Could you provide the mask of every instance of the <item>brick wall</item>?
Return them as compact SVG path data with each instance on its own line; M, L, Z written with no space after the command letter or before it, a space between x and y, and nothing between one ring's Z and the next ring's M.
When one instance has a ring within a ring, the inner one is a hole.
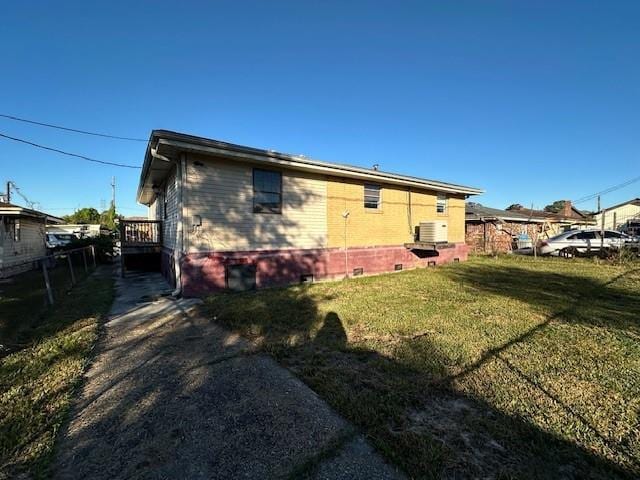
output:
M477 253L505 253L513 250L513 237L523 233L527 233L531 239L536 238L539 226L538 224L532 224L508 222L500 223L475 223L467 222L465 240L471 251Z
M201 296L226 288L225 279L226 266L236 264L248 264L256 266L256 284L258 288L299 283L302 275L313 275L315 280L344 278L345 272L352 276L354 269L362 268L364 276L394 271L397 264L402 264L403 270L447 263L456 260L463 261L467 259L468 247L463 243L458 243L452 247L428 254L410 251L402 246L390 246L356 247L345 250L340 248L320 249L238 252L192 253L186 255L182 262L182 282L184 296Z
M411 194L407 187L381 184L381 207L377 209L364 209L364 181L327 177L327 233L328 247L345 247L345 220L342 213L348 211L349 215L346 221L346 243L348 247L387 245L401 245L413 241L415 227L423 221L446 219L448 223L449 243L459 243L464 241L464 218L465 212L464 195L448 194L448 207L445 214L436 214L436 203L437 193L425 190L411 189Z

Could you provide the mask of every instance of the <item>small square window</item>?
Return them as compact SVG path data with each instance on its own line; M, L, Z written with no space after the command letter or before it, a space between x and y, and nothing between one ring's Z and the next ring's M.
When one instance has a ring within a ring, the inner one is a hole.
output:
M255 265L247 264L234 264L226 266L226 288L232 291L244 291L256 289L256 274L257 270Z
M353 276L358 276L363 275L363 268L357 268L353 269Z
M281 172L257 169L253 169L253 212L258 213L281 214L282 210L282 176Z
M300 282L303 283L312 283L314 282L314 278L313 274L302 274L300 277Z
M436 212L439 214L447 214L448 200L446 195L438 195L437 197L436 208Z
M364 184L364 208L369 209L379 209L381 205L381 186L376 184Z
M401 264L395 264L394 269L395 271L399 271L403 270L403 265Z

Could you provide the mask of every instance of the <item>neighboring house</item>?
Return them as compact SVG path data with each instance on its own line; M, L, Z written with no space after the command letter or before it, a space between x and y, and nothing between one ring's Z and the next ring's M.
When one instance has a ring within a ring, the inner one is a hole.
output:
M483 192L475 188L346 165L316 161L307 158L237 145L168 131L152 131L144 162L137 197L139 202L149 206L149 219L162 221L162 271L186 295L199 295L226 288L256 287L391 271L467 258L468 248L465 244L464 207L466 197ZM428 221L444 235L444 244L416 243L416 231L421 222Z
M545 218L533 218L517 211L496 209L469 202L466 206L465 224L466 228L465 239L472 252L493 253L504 253L520 248L532 247L534 240L538 238L545 222Z
M575 208L570 200L566 200L562 209L558 213L549 212L542 210L535 210L523 208L508 211L512 212L516 212L529 218L543 221L540 234L540 238L548 238L568 230L575 229L582 229L590 227L595 227L596 223L590 215Z
M100 236L102 234L106 235L109 234L109 230L99 224L61 224L57 225L48 225L47 228L46 233L53 234L72 234L79 238L94 237Z
M0 202L0 277L12 275L32 268L34 260L47 254L46 253L45 234L47 225L51 223L63 223L62 219L48 215L44 213L9 203Z
M640 198L635 198L630 200L613 206L595 213L593 217L597 226L601 228L604 215L604 229L617 230L627 230L630 225L640 224Z

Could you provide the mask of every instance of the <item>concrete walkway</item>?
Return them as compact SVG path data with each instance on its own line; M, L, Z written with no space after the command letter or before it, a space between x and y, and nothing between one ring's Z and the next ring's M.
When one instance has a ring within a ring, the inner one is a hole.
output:
M94 361L87 373L83 389L71 413L71 418L58 443L53 473L60 479L82 478L107 479L155 478L159 479L260 478L377 479L402 477L393 467L389 466L353 428L299 380L268 357L254 352L246 342L195 313L196 300L174 300L168 297L169 287L159 274L130 274L127 278L118 280L118 292Z

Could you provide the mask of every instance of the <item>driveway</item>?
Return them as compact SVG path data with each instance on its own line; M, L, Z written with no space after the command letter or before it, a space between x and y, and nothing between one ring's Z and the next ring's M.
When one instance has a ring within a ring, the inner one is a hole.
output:
M118 293L103 333L95 360L88 369L84 385L57 446L54 474L59 479L168 478L280 478L365 479L402 478L401 474L383 460L360 434L305 385L267 356L257 353L242 338L229 333L197 313L198 300L170 299L168 286L159 274L132 274L118 281Z

